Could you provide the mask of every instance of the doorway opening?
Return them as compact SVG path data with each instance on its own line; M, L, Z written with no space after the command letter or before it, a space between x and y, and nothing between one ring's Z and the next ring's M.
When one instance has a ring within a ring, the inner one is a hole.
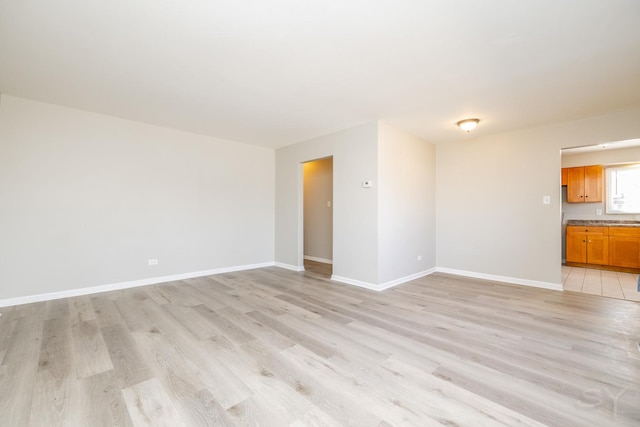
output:
M327 278L331 277L333 269L333 156L303 163L303 255L305 271L309 273Z
M630 212L622 212L618 205L632 207L634 198L629 187L638 188L636 175L630 186L612 179L612 173L621 170L626 172L632 170L629 165L636 163L640 165L640 139L561 149L562 245L562 281L564 290L640 302L640 227L637 207ZM626 192L619 190L625 185Z

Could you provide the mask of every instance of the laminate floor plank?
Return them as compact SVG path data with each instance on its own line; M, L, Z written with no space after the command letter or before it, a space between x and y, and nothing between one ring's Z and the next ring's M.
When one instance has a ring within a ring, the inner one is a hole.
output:
M6 365L0 365L0 425L9 427L16 426L30 426L30 421L31 407L34 396L37 378L37 361L26 364L18 369L14 366Z
M98 294L91 297L91 304L93 308L96 319L100 328L103 328L107 326L112 326L125 323L113 301L113 298L109 298L108 294Z
M194 366L199 377L202 382L220 404L225 409L244 400L253 394L232 371L218 361L212 360L210 350L207 345L207 340L195 340L182 325L164 312L161 305L149 304L142 309L149 321L157 325L151 328L149 332L162 334L166 339L170 341L174 349L181 354L185 361L188 361L190 366Z
M202 304L202 302L198 295L190 289L191 285L185 281L178 281L174 282L170 282L165 284L160 288L163 296L173 304L187 306L193 306Z
M90 297L85 295L85 296L74 297L69 299L70 315L72 324L74 324L94 320L96 320L96 317L94 309L91 303Z
M173 403L160 383L158 379L153 378L123 389L122 393L134 426L167 427L187 427L184 420L181 419Z
M376 425L380 420L371 414L368 407L361 405L340 385L312 373L305 367L293 363L287 352L293 347L280 351L264 345L257 341L253 341L241 346L240 350L250 357L253 361L254 369L252 375L257 374L276 381L281 381L289 387L290 393L296 393L303 396L322 411L338 421L342 425Z
M0 316L0 366L2 363L11 339L14 334L14 331L17 324L16 310L10 308L3 311L2 316Z
M115 377L121 381L122 388L131 386L143 381L153 378L153 373L142 357L141 353L145 349L140 349L132 335L125 325L121 324L100 328L113 365Z
M289 326L277 319L272 318L260 312L252 312L247 314L254 319L295 342L307 348L323 357L329 357L337 353L335 347L316 339L308 334L297 329Z
M243 343L254 340L255 337L231 321L228 320L215 311L203 305L199 305L193 308L202 318L214 325L215 325L219 332L231 341L235 343Z
M199 311L193 306L187 307L170 303L162 306L163 310L171 316L183 327L187 330L195 337L199 339L205 339L219 334L220 329L207 319L201 315Z
M152 322L142 311L144 306L155 302L151 299L144 299L132 298L125 293L117 299L113 301L113 302L129 331L135 331L147 329L153 326Z
M215 311L220 315L241 328L259 340L281 350L295 345L295 342L291 339L271 329L248 315L250 313L242 313L230 307L224 309Z
M8 339L6 351L1 365L16 366L33 362L37 363L39 356L45 319L46 303L39 303L30 309L27 315L17 318L13 332Z
M133 333L136 340L141 347L146 349L143 356L148 364L152 369L170 398L179 414L181 419L186 420L186 425L214 425L218 423L229 425L230 421L224 409L206 387L202 380L203 376L200 368L174 347L157 329L147 331L138 331Z
M13 329L6 335L6 350L0 366L0 422L8 426L29 426L32 403L36 389L38 374L41 346L44 330L46 303L35 303L3 310L3 317L7 316L6 320L10 324L2 323L2 328L9 327Z
M58 318L55 317L45 321L37 375L33 397L30 419L30 424L37 425L62 425L74 418L76 414L71 412L73 402L77 400L77 389L73 367L75 359L72 349L71 339L70 316Z
M56 319L70 316L69 299L59 299L47 301L46 304L45 320Z
M229 415L215 399L208 389L203 389L194 394L182 397L177 400L177 406L185 416L186 426L223 426L232 427L236 425L233 420Z
M368 426L430 425L535 426L640 426L640 304L631 300L637 293L637 275L563 268L565 290L574 284L581 292L560 292L436 273L379 293L330 281L325 268L299 272L269 267L33 304L2 308L0 319L0 426L146 426L155 425ZM614 296L617 284L628 301L586 294L583 288Z
M297 345L281 352L282 357L286 360L288 365L309 376L319 378L324 378L330 383L334 385L334 392L343 400L348 398L353 402L349 407L357 406L362 408L366 408L372 418L366 425L372 425L384 420L394 425L408 425L441 426L440 420L423 416L415 407L410 407L397 398L396 394L388 388L377 389L357 380L353 372L345 373L338 370L328 361L324 360L316 354L301 346ZM346 412L347 419L359 419L362 415Z
M98 326L97 320L88 320L75 323L71 326L73 349L73 353L75 360L75 374L77 379L86 378L113 369L113 365L101 332Z
M308 311L318 315L318 316L323 317L342 324L347 324L353 321L353 319L339 315L316 305L306 302L298 298L288 295L284 294L280 294L275 297L291 304L296 305Z
M122 394L122 381L116 377L114 370L110 370L90 377L78 380L78 399L75 403L75 410L78 426L133 427L133 422L130 416Z
M384 389L384 384L393 384L400 394L403 390L410 390L409 398L418 400L416 404L426 416L439 419L442 424L463 425L470 425L475 424L475 420L481 419L489 411L497 424L507 426L519 425L528 426L542 426L542 424L513 410L461 388L430 373L392 357L382 364L382 371L388 371L383 383L377 386Z
M194 297L198 299L199 303L195 305L203 304L213 309L223 308L227 306L224 302L208 293L207 289L215 288L220 291L217 287L222 287L222 285L207 279L208 278L196 278L192 279L188 279L184 281L188 286L187 291L193 294Z

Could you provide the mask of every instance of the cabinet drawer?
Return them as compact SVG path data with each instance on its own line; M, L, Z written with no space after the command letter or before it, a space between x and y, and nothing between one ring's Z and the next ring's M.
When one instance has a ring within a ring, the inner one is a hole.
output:
M578 232L579 233L585 233L603 235L609 235L610 227L606 226L577 226L573 225L571 226L567 226L567 232L570 233Z
M640 238L640 227L609 227L609 236L632 237L636 237Z

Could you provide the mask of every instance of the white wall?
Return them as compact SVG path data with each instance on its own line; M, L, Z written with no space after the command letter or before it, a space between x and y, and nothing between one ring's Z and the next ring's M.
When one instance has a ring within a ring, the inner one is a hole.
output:
M305 163L303 167L304 181L304 256L309 259L326 262L332 261L333 231L333 158L328 158Z
M436 266L435 197L435 146L380 121L378 154L379 160L379 277L380 283L384 283L431 269ZM423 258L418 262L418 255Z
M333 156L334 210L333 276L374 284L378 284L378 249L377 226L378 222L377 169L377 122L372 122L276 150L276 234L275 259L278 264L301 269L303 265L302 204L302 162ZM362 180L373 180L374 188L362 188Z
M1 95L0 105L0 299L4 299L233 266L239 266L274 261L274 151L9 96ZM159 258L159 265L150 268L146 261L152 258Z
M575 121L562 123L455 143L436 145L436 199L437 261L438 267L556 285L560 284L561 234L561 203L560 188L561 148L636 138L640 137L640 108ZM542 205L542 195L551 195L552 205Z
M334 191L333 275L335 279L362 286L380 289L409 276L417 275L435 267L435 171L434 147L430 144L413 137L384 123L373 122L276 150L276 263L293 268L300 268L302 264L302 196L301 183L302 163L333 155ZM373 180L372 188L363 188L361 183L366 180ZM422 255L423 261L417 262L417 255Z

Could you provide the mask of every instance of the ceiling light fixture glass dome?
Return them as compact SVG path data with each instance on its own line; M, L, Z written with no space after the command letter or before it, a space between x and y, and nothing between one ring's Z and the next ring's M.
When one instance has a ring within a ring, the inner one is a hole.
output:
M469 119L465 119L458 122L457 121L457 126L468 133L469 132L474 129L475 129L478 124L480 120L476 118L473 118Z

